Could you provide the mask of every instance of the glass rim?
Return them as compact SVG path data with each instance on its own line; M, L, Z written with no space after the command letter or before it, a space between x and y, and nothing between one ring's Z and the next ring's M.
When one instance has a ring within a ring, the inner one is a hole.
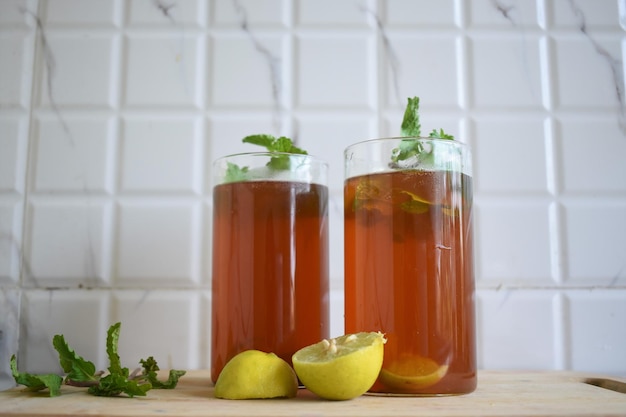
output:
M427 141L441 143L451 144L458 145L462 148L465 148L471 152L471 148L470 144L454 139L447 139L430 137L420 136L389 136L385 137L372 138L363 140L353 143L349 145L345 148L344 152L348 151L351 148L356 146L365 145L369 143L382 142L388 141L411 140Z
M229 154L218 157L213 160L213 165L217 164L219 161L231 158L264 156L268 157L279 156L286 156L304 158L309 159L327 166L328 168L329 163L324 159L316 155L285 152L258 151L257 151L255 152L245 152Z

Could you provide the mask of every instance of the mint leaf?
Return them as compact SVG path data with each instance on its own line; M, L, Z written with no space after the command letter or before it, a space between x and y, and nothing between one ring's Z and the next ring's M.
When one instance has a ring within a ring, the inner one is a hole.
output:
M412 136L415 137L419 137L421 134L421 127L419 117L419 97L414 97L412 98L408 98L408 101L401 126L401 136L406 137Z
M242 141L244 143L248 143L261 146L271 151L272 145L275 139L272 135L266 134L259 134L255 135L250 135L243 138Z
M409 137L401 141L398 147L392 150L391 161L390 167L399 168L399 162L415 160L412 165L423 163L432 162L435 156L432 153L432 149L426 150L421 142L413 138L420 138L421 130L419 111L419 97L408 98L408 101L401 126L401 137ZM445 133L441 128L438 132L435 128L429 135L430 138L446 139L453 140L453 136Z
M111 374L123 375L126 379L129 374L128 368L123 368L121 365L120 358L118 352L118 345L121 323L119 322L110 327L107 333L106 349L108 356L110 365L108 369Z
M297 147L293 144L292 140L286 137L282 136L278 138L268 134L257 134L248 136L242 139L242 142L249 143L265 147L270 152L292 153L297 154L308 154L305 150Z
M33 374L19 372L17 368L17 363L16 356L12 355L10 362L10 367L14 378L17 384L26 386L29 391L39 391L48 388L50 397L52 397L60 395L60 390L63 379L61 376L54 374L41 374L37 375Z
M153 357L140 361L144 366L144 374L137 375L139 369L129 376L129 368L122 367L118 351L118 345L121 323L117 322L108 329L106 350L109 358L109 374L100 378L101 372L95 372L95 365L91 362L86 360L74 352L66 341L63 335L54 335L53 340L53 346L59 354L60 364L66 374L65 383L77 387L89 387L88 392L93 395L104 396L115 396L121 394L125 394L131 397L136 396L145 396L147 391L153 388L161 388L168 389L175 388L180 377L185 375L186 371L178 370L170 370L168 380L163 382L157 379L158 366ZM63 378L55 374L48 374L38 375L18 372L16 356L14 354L10 360L10 367L16 383L24 385L31 391L38 391L49 388L51 397L60 395L60 390L63 383Z
M446 134L441 128L438 132L435 128L429 135L430 138L434 138L445 139L454 140L454 136L452 135Z
M270 161L266 165L275 170L290 170L290 159L288 155L281 155L284 153L307 155L307 151L297 147L293 143L291 139L283 136L277 138L268 134L258 134L246 136L242 140L242 142L261 146L266 148L268 152L278 154L270 157ZM228 163L224 182L232 182L243 181L248 178L248 167L240 167L236 164Z
M118 351L118 345L121 323L119 322L111 326L107 333L106 349L109 360L109 374L104 377L100 378L98 385L91 386L88 391L91 394L99 396L115 396L124 393L131 397L136 396L145 396L147 392L153 387L149 383L139 384L138 380L129 379L129 372L128 368L122 367Z
M234 182L243 181L248 178L248 173L249 167L240 167L232 162L227 162L227 170L226 170L224 182Z
M96 383L99 379L95 374L96 371L95 366L92 362L87 361L73 351L66 342L63 335L55 335L53 339L53 345L59 355L60 364L66 374L66 381L69 380L73 382L87 382L92 381Z
M90 387L88 391L91 395L111 397L119 395L123 393L128 395L129 397L140 396L145 396L147 392L152 388L151 384L147 383L139 385L137 381L127 379L124 375L116 373L112 373L100 379L99 385Z
M170 370L169 375L167 381L163 382L159 381L157 377L157 371L159 371L158 365L155 359L151 356L144 360L139 360L144 369L143 374L150 383L154 389L171 389L175 388L178 382L179 378L186 374L186 371L180 370Z

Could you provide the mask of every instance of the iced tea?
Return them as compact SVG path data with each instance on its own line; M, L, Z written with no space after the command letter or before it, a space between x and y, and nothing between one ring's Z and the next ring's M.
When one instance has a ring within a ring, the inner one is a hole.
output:
M243 350L254 349L275 353L290 363L292 354L300 348L329 337L328 256L328 190L325 185L296 181L274 180L256 180L224 183L214 187L212 315L211 375L214 382L228 360Z
M345 333L364 331L383 331L388 339L382 371L371 392L416 395L444 395L472 392L476 386L474 287L472 223L472 177L456 170L402 169L356 176L347 178L344 187L345 217Z

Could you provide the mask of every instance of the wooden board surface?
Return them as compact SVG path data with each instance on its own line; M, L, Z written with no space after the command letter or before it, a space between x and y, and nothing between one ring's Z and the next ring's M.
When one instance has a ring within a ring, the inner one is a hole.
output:
M178 387L174 390L151 390L146 397L127 398L123 397L109 398L96 397L86 394L85 389L63 386L61 396L52 398L45 393L26 393L20 387L0 393L0 416L88 416L246 416L395 416L621 416L626 416L626 393L617 392L626 389L626 379L611 378L605 383L605 378L566 372L507 372L485 371L479 373L478 389L472 394L447 397L386 397L366 395L352 400L336 402L323 400L302 389L294 399L232 401L214 398L208 371L191 371L181 379ZM613 387L616 391L596 386L605 384ZM589 379L597 385L588 384Z

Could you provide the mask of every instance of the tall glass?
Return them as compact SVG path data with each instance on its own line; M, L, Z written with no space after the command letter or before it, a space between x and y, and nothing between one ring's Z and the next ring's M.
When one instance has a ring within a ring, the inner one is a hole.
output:
M448 395L472 392L477 385L475 327L471 155L468 146L452 140L417 138L385 138L355 143L345 150L345 183L344 189L345 219L345 332L350 333L362 331L383 331L387 339L383 367L377 381L369 392L393 395ZM399 157L401 149L417 149Z
M275 353L289 363L293 354L299 349L330 336L328 280L328 208L327 163L308 155L266 153L249 153L222 157L214 161L212 285L212 315L211 378L215 382L225 364L234 356L244 350L255 349Z

